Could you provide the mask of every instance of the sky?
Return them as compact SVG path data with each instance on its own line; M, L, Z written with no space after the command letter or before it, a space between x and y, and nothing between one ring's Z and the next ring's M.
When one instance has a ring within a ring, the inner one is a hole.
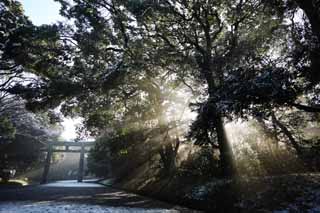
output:
M71 141L73 141L76 137L77 136L76 131L76 126L81 123L81 118L64 118L61 124L64 128L64 130L60 136L62 140Z
M60 4L56 2L53 0L19 0L22 4L24 8L25 13L35 25L47 24L51 24L57 21L62 21L63 19L59 14Z
M60 5L56 2L53 1L55 0L20 0L23 6L25 13L29 18L35 25L50 24L54 23L57 21L62 21L63 19L59 14ZM71 141L75 139L76 137L76 125L80 124L82 119L78 118L64 118L62 124L64 128L64 130L61 135L61 139L63 140L67 140Z

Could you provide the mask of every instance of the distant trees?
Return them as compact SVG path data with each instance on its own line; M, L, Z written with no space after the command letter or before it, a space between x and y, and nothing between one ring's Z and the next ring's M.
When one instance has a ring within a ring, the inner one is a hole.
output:
M18 36L17 34L20 29L25 27L31 24L24 16L22 7L20 3L16 1L11 1L7 0L0 3L0 20L1 18L0 35L0 96L1 138L2 143L6 142L14 137L15 133L15 129L8 115L15 112L20 109L22 103L18 101L19 98L10 94L7 90L18 80L22 78L22 73L23 69L20 64L15 63L15 58L18 58L18 56L14 54L10 54L10 51L13 51L21 46L22 44L15 41Z
M1 131L0 142L1 144L6 143L12 139L13 139L15 135L15 131L16 131L13 125L8 118L4 117L2 117L0 121L0 133Z
M34 26L23 13L22 5L18 1L12 0L5 0L0 2L0 18L1 22L0 27L0 148L1 152L0 157L1 165L6 167L8 162L12 166L18 167L19 171L24 169L39 159L41 155L40 149L41 145L51 139L56 138L60 132L59 126L55 126L57 121L53 111L45 112L34 114L28 111L25 107L25 102L21 97L30 97L31 93L27 94L18 92L17 88L28 87L34 82L39 82L41 78L40 71L48 68L50 61L45 59L52 57L57 60L53 54L46 54L45 46L49 48L44 42L44 38L51 40L54 27L45 26L39 27ZM33 74L37 69L37 75Z
M21 103L21 107L5 115L1 115L0 149L0 157L1 165L5 167L9 166L14 167L20 172L27 170L33 165L40 162L43 158L42 152L39 150L47 143L58 138L62 129L51 117L56 116L49 113L39 113L35 114L28 111L23 107L23 103Z

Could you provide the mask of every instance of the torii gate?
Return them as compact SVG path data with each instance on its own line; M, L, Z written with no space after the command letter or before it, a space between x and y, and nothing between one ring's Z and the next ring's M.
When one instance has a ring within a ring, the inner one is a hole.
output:
M49 172L51 161L52 154L55 152L74 153L80 153L80 157L78 175L78 182L82 182L83 181L84 169L84 157L85 153L87 153L90 151L85 147L90 147L94 145L94 143L92 142L53 142L45 144L47 147L41 151L47 152L47 154L41 182L41 184L47 183L47 179ZM71 147L82 147L80 148L82 149L78 150L69 149ZM63 149L54 149L54 147L63 147Z

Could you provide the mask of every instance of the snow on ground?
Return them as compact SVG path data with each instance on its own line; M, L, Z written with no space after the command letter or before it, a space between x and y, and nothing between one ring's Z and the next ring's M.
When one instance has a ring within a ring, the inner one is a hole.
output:
M151 209L135 208L115 207L101 206L97 205L83 204L67 202L43 201L39 202L21 201L16 202L0 202L0 213L128 213L132 213L136 212L143 213L175 213L180 212L176 210L164 209Z
M193 212L186 209L136 195L101 185L97 183L97 180L86 180L80 184L75 180L69 180L67 181L60 181L42 185L37 185L18 188L7 189L4 191L0 192L0 213L83 213L107 213L111 212L118 213L136 212L149 213L160 213Z
M186 198L189 198L195 200L205 200L211 191L215 190L215 188L223 186L232 182L231 181L230 179L224 180L214 179L210 181L194 187L190 192L185 195Z
M97 188L106 187L100 184L95 183L96 180L87 180L83 182L77 182L77 180L68 180L64 181L58 181L51 183L46 184L41 186L42 187L84 187Z

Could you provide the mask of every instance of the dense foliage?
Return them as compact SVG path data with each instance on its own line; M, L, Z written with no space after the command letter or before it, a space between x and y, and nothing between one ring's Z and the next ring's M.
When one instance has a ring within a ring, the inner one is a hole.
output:
M51 54L46 54L50 45L44 42L50 40L54 37L54 32L55 26L47 26L35 27L24 14L22 6L18 1L6 0L0 2L0 18L1 22L0 27L0 154L1 168L12 167L18 170L18 173L27 170L30 166L44 159L40 150L47 141L58 138L61 128L55 124L58 122L56 114L52 111L40 112L34 114L28 111L25 106L25 101L17 94L18 90L12 88L22 84L26 87L39 80L35 73L40 76L42 72L46 72L52 61L59 61L52 53L53 49L50 49ZM31 94L24 94L23 97L29 97Z
M178 157L182 147L191 142L204 148L193 158L202 165L213 166L218 172L200 168L200 173L228 176L234 176L241 160L237 156L237 148L231 143L225 124L237 121L254 120L259 123L254 128L262 127L267 134L292 154L294 161L310 162L310 158L317 156L310 151L319 143L314 139L307 141L302 132L319 121L320 16L318 0L303 1L299 0L281 1L249 0L209 1L163 0L127 1L99 0L57 0L61 5L61 14L71 22L35 27L25 16L18 1L6 0L1 3L1 50L1 90L6 98L25 99L27 109L35 111L51 109L59 106L64 115L84 117L83 133L101 137L91 155L91 165L99 170L101 162L103 176L111 167L105 162L109 159L116 165L132 161L122 172L140 166L130 158L128 154L146 156L149 152L150 158L142 157L139 161L144 162L151 159L158 162L163 174L169 176L177 172L177 168L183 160ZM14 132L4 116L0 124L3 136L10 138ZM254 153L264 155L258 148ZM252 151L254 146L248 138ZM119 171L118 176L127 175ZM280 145L281 153L286 153ZM263 138L260 131L258 137ZM211 150L211 158L207 153Z

